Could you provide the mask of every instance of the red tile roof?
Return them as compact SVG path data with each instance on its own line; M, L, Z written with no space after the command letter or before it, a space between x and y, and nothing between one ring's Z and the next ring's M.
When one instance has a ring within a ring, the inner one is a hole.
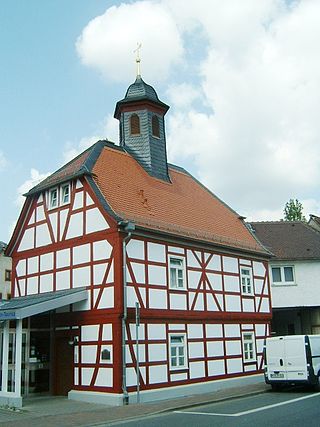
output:
M124 219L134 221L138 226L222 245L234 248L245 249L255 252L268 253L256 240L236 213L210 192L185 171L168 165L172 184L149 176L139 164L128 154L121 150L106 146L102 150L92 169L94 178L101 192L114 212Z

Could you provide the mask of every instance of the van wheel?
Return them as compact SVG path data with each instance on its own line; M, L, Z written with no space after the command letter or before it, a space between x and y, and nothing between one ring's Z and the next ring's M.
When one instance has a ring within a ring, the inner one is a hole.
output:
M277 392L281 389L280 388L279 384L271 384L271 388L273 392Z
M313 388L314 391L316 392L320 392L320 375L317 376L317 381Z

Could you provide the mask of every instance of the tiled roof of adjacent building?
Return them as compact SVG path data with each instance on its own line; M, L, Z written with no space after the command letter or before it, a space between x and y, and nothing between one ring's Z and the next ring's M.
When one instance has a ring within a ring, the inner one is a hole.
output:
M274 254L277 259L284 260L297 260L320 259L320 233L304 222L300 221L279 221L275 222L251 222L251 225L257 237L264 245L268 249Z

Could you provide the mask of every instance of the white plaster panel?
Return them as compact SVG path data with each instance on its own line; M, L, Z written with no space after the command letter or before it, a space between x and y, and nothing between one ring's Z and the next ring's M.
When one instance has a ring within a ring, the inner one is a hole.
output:
M149 265L148 268L148 276L149 284L166 286L166 267Z
M84 263L88 263L90 260L90 244L86 244L82 245L73 247L73 264L75 265Z
M97 309L112 308L114 307L114 287L112 286L104 289Z
M133 386L137 384L137 377L135 368L131 367L132 368L126 368L126 374L127 386Z
M213 255L213 256L207 265L207 267L205 267L209 270L221 271L221 256L217 255Z
M179 293L170 293L170 309L177 310L186 310L187 308L187 295L183 293L177 294Z
M83 386L87 386L90 385L94 370L94 368L82 368L81 371L82 384Z
M73 311L86 311L90 309L90 298L87 299L73 304Z
M183 255L185 251L184 252L184 248L173 246L169 246L168 249L169 252L174 253L181 254Z
M254 279L254 281L255 293L260 294L262 293L264 281L263 279Z
M108 229L109 227L108 223L107 222L103 216L98 208L92 208L94 209L87 210L86 213L86 233L90 233L102 230Z
M73 275L73 286L74 288L86 286L90 285L90 268L88 265L87 267L75 268L72 273Z
M237 358L233 359L227 359L227 373L230 374L235 373L239 373L243 371L242 363L242 359L240 358Z
M223 337L223 332L222 325L220 324L207 324L205 325L206 331L206 337L209 338L216 338Z
M247 365L245 366L244 367L244 371L246 372L255 371L256 369L256 365Z
M127 344L125 349L126 351L126 364L129 364L133 362L131 355L130 349L128 345Z
M97 325L85 325L81 327L81 340L82 342L89 341L97 341L98 339L99 326Z
M107 265L105 264L98 264L93 266L93 283L94 285L98 285L102 284L106 271Z
M65 271L60 271L56 273L56 290L69 289L70 287L70 271L68 270L63 270Z
M149 242L147 243L148 255L148 260L151 261L160 262L165 263L166 261L165 246L161 244Z
M26 229L21 240L18 251L22 251L34 248L34 228L32 227L33 228Z
M257 339L256 342L256 349L257 353L262 353L263 349L264 341L264 339Z
M188 334L188 338L202 338L203 336L203 328L202 324L188 324L187 326Z
M77 213L73 214L70 216L70 220L66 236L67 240L68 239L76 237L83 235L83 215L82 211Z
M241 355L242 351L241 346L241 341L226 341L226 355Z
M254 329L253 324L242 324L241 327L242 330L252 330Z
M100 367L96 378L95 385L95 386L108 387L112 387L113 385L113 370L112 368L108 368Z
M35 209L32 213L28 223L28 225L34 224L35 220Z
M37 294L38 292L38 277L32 277L27 279L27 295Z
M37 255L36 257L28 258L27 264L28 266L28 274L32 274L40 272L39 271L39 258Z
M82 345L81 348L81 359L82 363L96 363L96 359L97 347L96 345Z
M66 222L68 211L68 209L64 209L59 212L60 217L60 239L61 239L63 235L65 230Z
M166 339L166 328L164 324L149 324L148 327L148 339L151 340L161 340Z
M49 219L53 233L54 239L56 242L58 238L57 234L58 230L58 225L57 223L58 213L56 212L49 214Z
M105 324L103 325L102 340L105 341L111 340L113 339L112 332L112 324Z
M231 257L223 256L223 268L224 272L237 273L239 272L238 265L238 259L236 258Z
M224 360L211 360L213 361L208 361L208 375L211 376L217 376L224 375L225 373L225 367Z
M166 361L167 359L167 348L166 344L149 344L148 346L149 362L160 361Z
M262 304L261 302L260 312L268 313L270 311L270 307L269 300L268 298L262 298Z
M242 265L251 266L251 260L245 259L240 259L240 264Z
M225 333L225 337L240 337L240 325L236 324L225 324L224 327Z
M207 292L206 296L207 302L207 310L210 311L220 311L220 309L217 304L212 294L208 294Z
M219 305L220 306L222 311L224 311L224 299L222 294L216 294L216 297L218 301Z
M109 242L105 240L101 240L93 243L93 260L96 261L105 259L109 259L111 255L112 247Z
M16 273L18 277L26 275L26 259L19 260L16 266Z
M196 302L194 308L194 310L201 311L205 310L204 309L204 302L203 293L198 293L197 297L196 298Z
M185 325L183 324L170 324L169 326L169 330L171 331L175 331L177 330L181 331L185 331Z
M173 374L170 375L170 380L173 381L177 381L186 380L187 378L187 373L185 372L181 373Z
M53 274L46 274L40 276L40 293L49 292L53 291Z
M190 378L200 378L205 376L205 366L204 362L199 361L197 362L190 362L189 364Z
M224 275L224 288L226 292L240 292L239 276L232 276Z
M41 272L51 270L53 269L53 253L51 252L52 253L47 253L40 256L40 270Z
M111 264L107 278L106 282L107 284L109 283L113 283L114 281L114 262L112 259Z
M128 285L127 288L127 306L131 308L134 307L135 307L136 302L138 302L138 296L137 298L135 287L133 286Z
M87 192L86 193L86 206L90 206L94 204L94 201L93 200Z
M262 276L264 277L266 273L266 270L262 262L253 262L253 267L254 275L257 276Z
M207 347L207 356L210 357L216 357L223 356L224 354L224 349L223 342L221 341L209 341L206 343Z
M194 255L192 251L191 250L187 250L187 265L188 267L192 267L201 268L201 267L197 259Z
M18 281L20 290L21 296L25 296L26 294L26 280L24 279ZM18 296L16 293L15 296Z
M141 240L131 239L127 244L126 248L128 257L131 258L142 260L146 259L145 258L144 247L144 241Z
M131 261L131 266L133 270L134 276L135 279L137 283L141 283L145 284L145 265L143 264L132 262Z
M209 281L212 288L212 289L222 291L223 287L222 286L222 276L221 274L207 273L206 276Z
M77 179L76 184L76 189L84 188L83 187L83 185L79 179Z
M233 312L237 312L241 311L241 305L240 296L230 295L226 295L225 302L226 300L226 311L230 312L235 311Z
M199 283L201 276L202 272L200 271L188 271L188 287L191 289L197 289L199 285Z
M255 335L258 336L263 336L264 338L265 334L265 324L256 324L255 327Z
M167 365L157 365L155 366L149 366L149 383L152 384L159 383L163 383L168 381L167 372Z
M144 340L145 338L145 329L144 324L140 324L139 328L138 326L138 331L139 339ZM131 338L132 340L136 340L136 328L135 324L130 324L130 330ZM151 338L149 336L149 339L152 339L154 330L151 330L152 336L151 334ZM164 333L163 332L162 328L160 328L160 334ZM148 325L151 326L160 326L158 325ZM161 327L164 325L160 325ZM154 331L157 332L157 331L158 330Z
M166 290L163 290L149 289L149 308L160 309L167 309L167 294Z
M188 349L189 359L202 358L204 357L204 346L203 342L199 341L200 342L189 342L188 345Z
M243 310L245 312L254 312L255 310L254 303L254 299L250 298L252 299L247 298L243 298L242 300Z
M79 385L79 370L78 368L74 368L74 383L75 385Z
M73 210L77 209L82 208L84 204L83 201L83 191L79 192L76 192L75 195L74 199Z
M70 265L70 249L63 249L65 250L61 250L57 251L56 256L56 262L57 268L61 268L66 267Z
M139 362L144 363L146 361L145 354L145 344L139 344ZM136 360L136 342L133 346L134 356ZM165 360L166 358L166 357L163 359L158 358L160 357L154 356L157 357L153 360ZM149 361L151 360L149 356ZM139 339L140 341L140 337L139 335Z
M45 224L41 224L36 226L36 247L39 247L48 245L52 243L51 238L49 232L48 226L45 222Z
M43 221L45 218L44 210L43 205L36 207L36 218L37 222Z

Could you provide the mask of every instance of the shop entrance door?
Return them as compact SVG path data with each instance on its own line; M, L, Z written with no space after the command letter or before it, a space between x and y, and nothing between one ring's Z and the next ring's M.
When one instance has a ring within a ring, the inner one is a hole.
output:
M73 364L74 348L69 342L70 340L70 336L57 336L55 339L55 381L54 394L66 396L73 387L74 380L74 376L73 372L74 368Z

